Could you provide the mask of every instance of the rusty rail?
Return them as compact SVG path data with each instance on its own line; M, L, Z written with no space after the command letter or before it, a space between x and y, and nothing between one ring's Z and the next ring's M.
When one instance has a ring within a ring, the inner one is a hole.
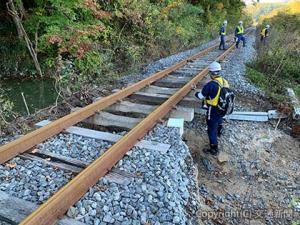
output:
M49 124L11 142L5 145L0 147L0 164L5 162L9 160L17 155L26 151L38 144L70 127L77 123L82 121L96 113L99 110L101 110L109 106L139 90L174 71L183 66L189 62L207 54L207 53L216 48L219 44L216 44L184 60L179 62L168 68L153 75L118 92L103 98L102 99L79 110L61 118Z
M103 176L125 155L127 151L133 147L136 142L140 139L163 117L179 102L191 91L192 87L205 77L208 73L208 67L203 70L183 87L173 95L135 127L126 135L116 143L78 175L55 194L46 202L19 224L22 225L48 225L54 223L56 219L62 216L67 211L69 207L76 203L88 190L92 186ZM234 48L234 44L216 59L216 61L223 60L228 53Z

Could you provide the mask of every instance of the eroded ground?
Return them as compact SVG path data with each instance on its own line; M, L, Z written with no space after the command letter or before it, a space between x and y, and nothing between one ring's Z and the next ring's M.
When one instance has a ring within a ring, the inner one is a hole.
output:
M258 122L253 122L231 121L225 122L226 131L220 141L221 153L220 157L227 162L220 163L218 159L202 152L203 147L208 144L208 141L204 116L198 116L194 121L194 126L192 126L186 131L185 138L190 149L194 157L194 160L198 167L199 197L202 209L198 215L203 217L199 220L201 224L290 224L299 220L296 218L299 214L295 210L299 207L298 200L300 196L300 188L299 167L300 157L299 153L300 147L300 143L285 132L279 129L275 129L277 121L273 121L264 123ZM217 216L217 212L223 212L230 213L233 215L227 217L223 215L218 216L218 218L207 219L208 212ZM293 217L284 218L278 213L285 214L293 212ZM243 212L245 215L239 216L233 214ZM279 215L272 216L275 211Z

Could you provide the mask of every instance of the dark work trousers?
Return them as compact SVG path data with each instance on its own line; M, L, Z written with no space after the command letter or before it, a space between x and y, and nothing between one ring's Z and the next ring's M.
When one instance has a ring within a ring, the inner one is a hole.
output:
M262 45L266 45L266 37L265 37L261 35L261 40L260 38L261 42L262 43L264 44Z
M241 41L243 41L243 47L245 47L246 42L245 44L246 41L244 36L242 35L237 35L236 47L237 49L240 42Z
M221 35L220 38L220 42L219 49L221 49L225 50L225 35Z
M218 114L216 107L210 106L208 108L206 117L208 129L208 135L210 143L210 145L218 145L217 135L218 131L218 127L222 125L223 121L223 117Z

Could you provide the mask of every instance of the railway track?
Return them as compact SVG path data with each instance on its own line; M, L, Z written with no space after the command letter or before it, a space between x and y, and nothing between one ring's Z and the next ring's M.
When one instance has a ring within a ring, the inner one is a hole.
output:
M38 124L40 128L9 143L0 147L0 163L2 164L17 156L30 160L37 160L78 174L19 224L26 225L44 225L53 224L57 219L62 217L69 208L73 205L102 177L107 174L118 161L135 145L153 149L162 148L167 148L168 146L141 140L159 121L166 117L180 117L188 121L193 120L194 108L200 106L189 94L194 86L201 88L207 81L208 65L214 61L222 61L234 48L233 44L225 52L217 50L218 45L214 45L180 62L126 88L114 91L111 95L98 99L92 104L80 109L76 109L70 114L53 122L45 121ZM49 152L38 152L35 147L42 142L62 132L66 132L98 139L115 142L112 146L91 163L85 163L77 159L73 159ZM127 130L125 136L119 136L105 132L89 130L73 126L80 122L90 123L108 127L116 127ZM51 162L48 158L55 159L59 163ZM127 116L129 114L135 117Z

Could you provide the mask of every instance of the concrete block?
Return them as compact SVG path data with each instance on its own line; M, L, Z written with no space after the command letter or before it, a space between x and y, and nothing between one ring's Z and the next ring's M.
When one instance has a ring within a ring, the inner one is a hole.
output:
M182 136L184 131L184 119L182 118L169 118L167 125L169 127L175 127L179 128L180 132L181 137Z

